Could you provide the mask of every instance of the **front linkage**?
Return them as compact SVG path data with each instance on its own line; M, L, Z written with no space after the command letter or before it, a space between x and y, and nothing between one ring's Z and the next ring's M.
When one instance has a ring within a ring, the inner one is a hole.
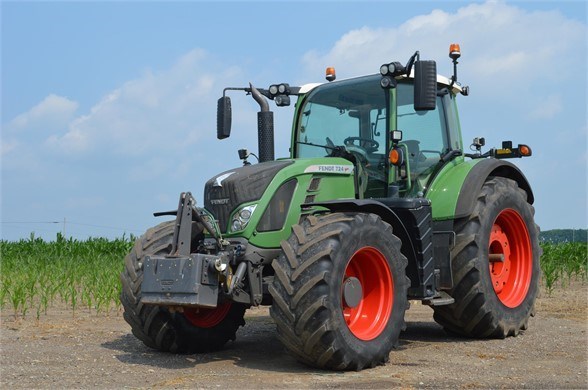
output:
M258 304L257 300L261 299L261 283L247 283L258 287L255 296L260 298L252 300L250 294L243 289L243 281L246 274L251 278L258 279L259 272L254 272L252 265L245 261L237 262L242 259L244 251L242 244L229 242L223 238L215 220L205 208L196 207L196 202L190 192L181 193L177 211L157 213L155 215L176 215L173 238L169 255L160 256L146 255L143 266L144 276L142 286L142 303L147 304L169 306L183 306L209 308L217 308L219 296L238 302ZM236 272L231 272L236 265Z

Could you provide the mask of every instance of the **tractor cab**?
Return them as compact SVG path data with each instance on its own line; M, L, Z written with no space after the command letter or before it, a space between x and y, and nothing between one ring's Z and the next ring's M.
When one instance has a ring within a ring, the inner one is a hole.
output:
M426 192L429 179L450 159L444 158L450 151L462 149L455 112L455 95L449 92L449 81L441 76L427 88L434 89L434 104L427 109L419 109L415 104L415 77L402 77L393 88L381 86L382 75L371 75L362 77L325 84L315 88L301 98L292 139L292 158L345 157L355 164L358 199L371 198L422 196Z

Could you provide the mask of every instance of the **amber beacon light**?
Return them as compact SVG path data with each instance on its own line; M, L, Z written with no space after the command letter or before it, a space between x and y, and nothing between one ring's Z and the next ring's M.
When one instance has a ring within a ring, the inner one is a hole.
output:
M325 73L325 78L330 82L335 80L336 78L336 72L334 67L327 67Z
M457 60L461 55L460 45L456 43L452 43L451 45L450 43L449 53L449 57L454 60Z

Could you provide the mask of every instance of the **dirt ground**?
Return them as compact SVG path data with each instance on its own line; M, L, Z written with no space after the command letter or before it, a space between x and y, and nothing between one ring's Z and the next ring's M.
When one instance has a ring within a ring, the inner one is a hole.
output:
M537 316L531 319L529 329L520 336L503 340L472 340L448 336L432 319L432 310L416 302L407 313L407 330L402 333L400 347L391 352L389 364L359 372L329 372L309 368L299 363L286 352L277 339L274 325L266 308L250 310L246 316L247 325L238 332L236 342L229 343L221 352L198 355L176 355L154 352L133 337L121 313L93 314L77 311L74 319L70 310L54 308L38 321L32 316L17 320L9 313L1 313L0 388L238 388L242 389L261 388L401 388L405 389L420 388L588 388L588 285L574 283L572 287L557 289L550 297L543 293L537 304Z

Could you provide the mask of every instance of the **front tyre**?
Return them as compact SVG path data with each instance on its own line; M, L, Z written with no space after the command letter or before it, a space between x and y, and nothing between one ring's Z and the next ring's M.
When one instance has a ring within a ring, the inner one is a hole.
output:
M273 263L275 274L270 290L274 301L269 312L277 325L279 340L300 360L315 367L339 370L359 370L386 362L392 348L397 344L400 332L404 327L404 314L407 307L407 295L408 281L405 272L407 261L400 251L401 241L393 234L391 226L374 214L334 213L318 216L308 216L298 225L293 226L291 237L282 243L282 254Z
M541 252L538 242L538 228L533 220L534 209L526 200L526 192L520 189L515 181L506 178L496 177L488 180L482 188L473 212L470 216L456 224L456 244L452 254L452 267L454 278L454 288L449 292L456 302L451 305L434 307L434 319L451 332L471 337L488 337L503 338L509 336L515 336L527 328L529 316L534 315L534 304L538 293L540 274L539 260Z
M125 268L121 275L122 290L120 299L124 309L123 317L130 326L133 334L147 346L165 352L206 352L220 349L229 340L234 340L237 329L244 324L244 313L247 306L229 302L219 303L218 307L213 309L203 309L185 308L183 313L178 312L172 313L165 306L145 305L141 304L141 286L143 278L143 262L146 255L166 255L170 252L174 229L174 221L169 221L158 225L148 230L141 238L137 240L132 250L125 258Z

